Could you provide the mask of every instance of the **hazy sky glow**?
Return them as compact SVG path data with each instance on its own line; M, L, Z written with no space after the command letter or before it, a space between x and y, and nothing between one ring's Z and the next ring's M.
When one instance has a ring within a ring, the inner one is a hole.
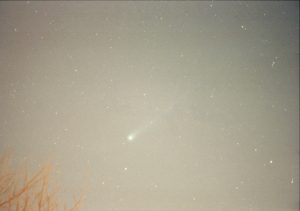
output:
M55 163L55 177L63 188L62 197L70 201L73 192L78 192L87 179L89 185L85 206L88 211L108 210L115 211L149 211L248 210L267 211L298 210L299 200L299 3L295 1L180 1L80 1L18 2L0 1L0 150L15 148L16 160L27 158L33 170L48 159Z

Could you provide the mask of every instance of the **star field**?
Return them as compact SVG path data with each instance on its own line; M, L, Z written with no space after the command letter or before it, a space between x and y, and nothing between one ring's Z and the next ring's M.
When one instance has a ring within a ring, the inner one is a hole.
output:
M15 149L16 161L27 159L31 169L35 169L45 161L52 160L56 168L55 176L65 191L60 196L68 202L72 202L72 193L79 191L86 180L89 184L84 205L85 210L137 211L250 210L263 211L298 210L299 198L299 2L295 1L112 1L26 1L1 1L0 9L0 151L10 148Z

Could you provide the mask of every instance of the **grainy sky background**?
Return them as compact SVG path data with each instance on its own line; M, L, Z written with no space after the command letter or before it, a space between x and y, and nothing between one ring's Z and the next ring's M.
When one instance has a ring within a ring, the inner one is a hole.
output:
M73 193L78 193L87 178L89 182L85 210L139 211L232 210L298 210L299 200L299 1L275 1L178 1L168 2L144 1L38 2L16 2L0 1L0 149L14 148L17 161L27 158L33 170L49 159L56 165L54 175L63 189L62 196L69 200Z

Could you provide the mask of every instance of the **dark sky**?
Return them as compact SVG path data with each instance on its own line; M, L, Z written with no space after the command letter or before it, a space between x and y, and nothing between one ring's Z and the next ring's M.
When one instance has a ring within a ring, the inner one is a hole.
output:
M141 211L255 210L259 211L298 210L299 198L299 3L295 1L174 1L170 2L142 1L89 1L18 2L0 1L0 151L10 148L15 150L16 161L27 159L32 170L50 159L55 165L54 176L62 188L61 197L68 201L89 181L84 210Z

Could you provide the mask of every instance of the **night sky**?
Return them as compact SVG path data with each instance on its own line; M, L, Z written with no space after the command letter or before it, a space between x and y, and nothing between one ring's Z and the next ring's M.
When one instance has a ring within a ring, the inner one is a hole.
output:
M72 197L86 187L85 211L185 211L244 210L271 211L298 210L299 200L299 1L174 1L170 2L142 1L96 1L52 2L0 1L0 150L13 149L16 162L26 159L33 171L48 160L55 165L54 177L62 189L61 196L68 203L72 202Z

